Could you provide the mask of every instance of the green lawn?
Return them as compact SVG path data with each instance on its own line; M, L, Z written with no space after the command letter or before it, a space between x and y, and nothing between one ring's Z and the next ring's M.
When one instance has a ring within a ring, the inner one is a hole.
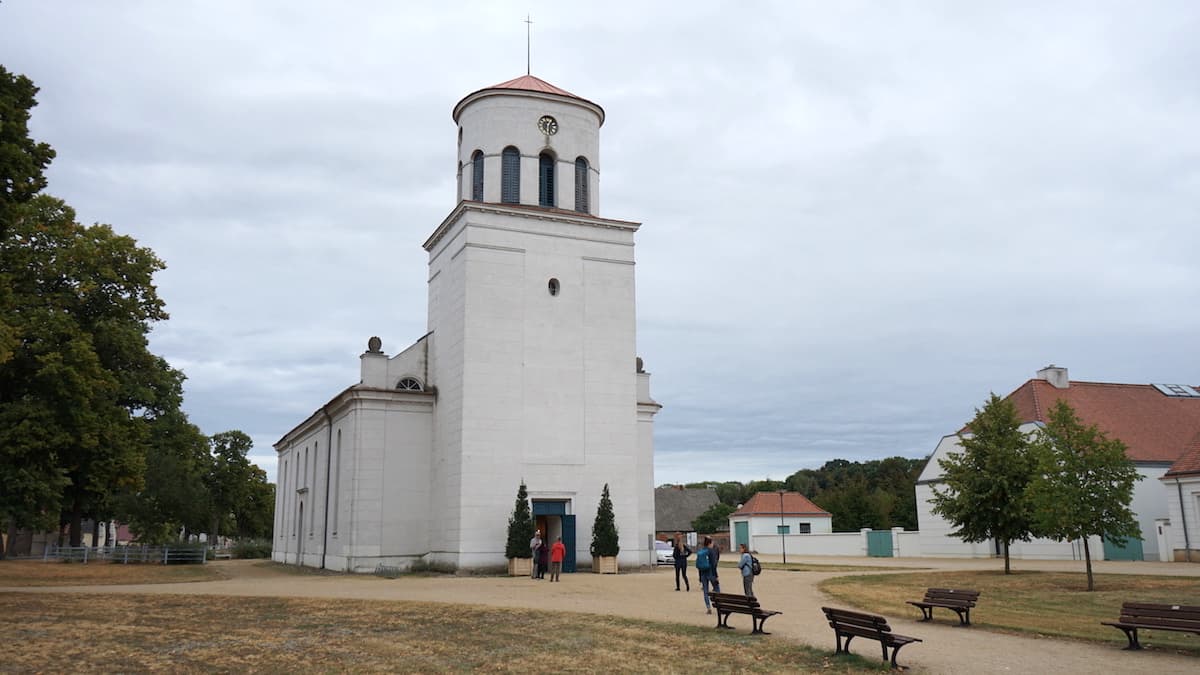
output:
M1137 601L1192 605L1200 605L1200 579L1188 577L1117 575L1095 575L1096 591L1086 592L1086 575L1082 573L1016 572L1010 575L989 571L985 572L940 572L839 577L820 583L820 589L847 605L890 616L920 618L920 610L905 603L909 600L920 600L928 587L973 589L981 592L977 607L970 615L974 629L1008 631L1107 642L1125 646L1126 640L1121 630L1099 623L1117 620L1123 601ZM1142 630L1138 632L1143 646L1174 649L1200 654L1200 636L1187 633ZM934 621L953 625L959 620L951 610L934 609Z

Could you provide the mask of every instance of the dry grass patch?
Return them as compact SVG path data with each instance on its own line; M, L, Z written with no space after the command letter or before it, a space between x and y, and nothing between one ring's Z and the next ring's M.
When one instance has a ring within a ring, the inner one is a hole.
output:
M0 560L0 587L40 587L47 586L170 583L219 580L225 578L213 564L198 565L124 564L103 562L69 563L54 561L22 560Z
M845 658L771 638L698 627L580 614L427 603L318 599L249 598L194 595L90 595L31 593L0 593L0 630L16 648L6 654L5 671L40 671L54 664L69 664L73 671L228 671L326 671L671 672L691 671L700 657L705 672L882 672L883 664L857 657Z
M920 618L920 610L907 604L907 600L920 600L928 587L973 589L981 592L978 607L971 612L972 625L979 628L1099 641L1123 646L1127 643L1123 633L1099 622L1117 620L1124 601L1200 605L1200 580L1190 577L1115 575L1095 575L1096 591L1086 592L1086 574L1080 573L1020 572L1009 575L999 572L949 572L854 576L829 579L820 584L821 590L849 605L887 615ZM1143 646L1182 650L1200 654L1200 645L1195 635L1165 631L1139 631ZM957 616L950 610L934 609L934 620L940 623L957 623Z

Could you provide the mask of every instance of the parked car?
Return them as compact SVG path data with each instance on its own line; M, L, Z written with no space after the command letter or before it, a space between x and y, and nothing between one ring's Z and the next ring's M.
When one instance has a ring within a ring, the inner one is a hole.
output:
M655 540L655 549L657 560L657 564L662 565L670 565L674 563L673 554L673 547L670 543Z

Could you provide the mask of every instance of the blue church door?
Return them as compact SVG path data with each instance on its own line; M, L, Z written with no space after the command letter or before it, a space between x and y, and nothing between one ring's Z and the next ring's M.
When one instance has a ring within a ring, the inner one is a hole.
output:
M561 536L566 550L563 565L563 572L576 572L576 537L575 516L566 514L567 502L558 500L551 501L533 500L532 508L534 519L549 543L553 542L555 538Z

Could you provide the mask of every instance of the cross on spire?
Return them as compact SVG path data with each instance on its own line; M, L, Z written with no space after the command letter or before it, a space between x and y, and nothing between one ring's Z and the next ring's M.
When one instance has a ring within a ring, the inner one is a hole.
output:
M531 57L530 59L531 51L531 27L532 23L531 19L529 14L524 21L527 25L527 75L531 75Z

